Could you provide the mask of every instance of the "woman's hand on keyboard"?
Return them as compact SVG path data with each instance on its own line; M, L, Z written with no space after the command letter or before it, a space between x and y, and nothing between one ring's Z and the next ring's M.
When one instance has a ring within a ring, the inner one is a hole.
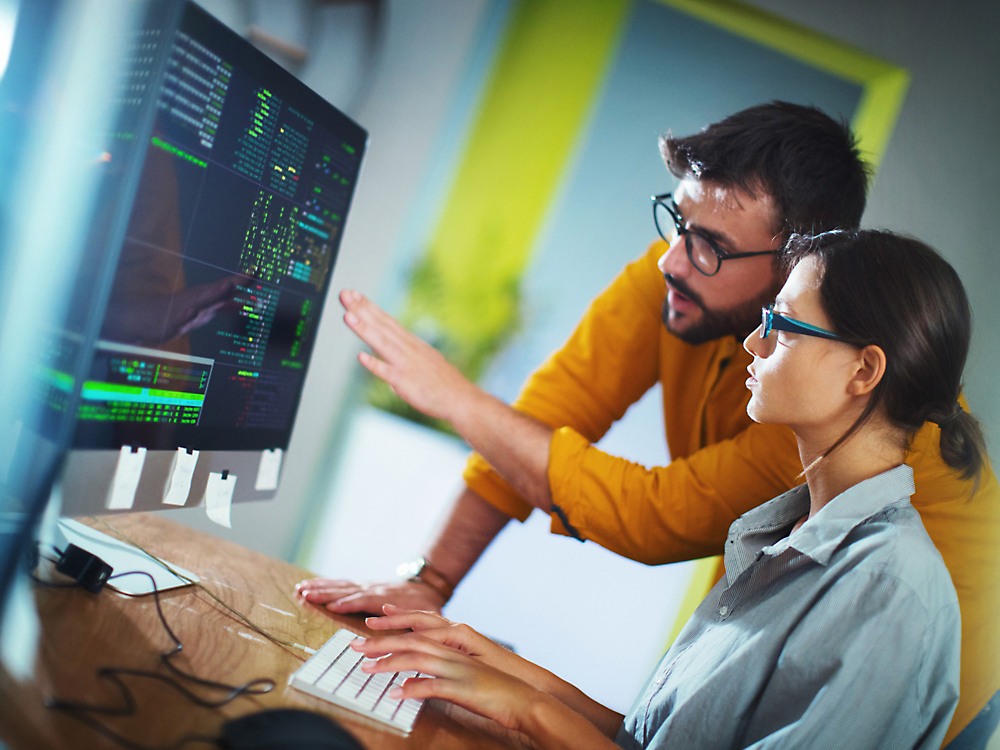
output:
M386 617L368 618L367 623L372 630L410 628L412 632L397 635L373 636L363 642L355 641L351 646L373 661L363 661L361 670L368 673L418 671L422 676L409 679L389 696L401 699L441 699L493 720L508 729L525 733L541 747L610 747L608 737L584 717L547 692L539 681L558 680L554 675L510 652L466 625L453 623L434 613L408 611L386 606Z
M382 612L383 603L390 602L401 607L432 612L439 611L445 602L443 596L432 587L418 581L399 581L388 583L376 583L358 584L351 581L337 579L315 578L299 582L296 586L296 594L299 599L323 607L332 612L344 614Z
M384 616L366 618L366 624L373 630L410 630L445 647L457 650L494 668L552 694L558 692L564 681L538 665L526 660L465 624L455 623L434 612L409 610L386 604L383 608Z

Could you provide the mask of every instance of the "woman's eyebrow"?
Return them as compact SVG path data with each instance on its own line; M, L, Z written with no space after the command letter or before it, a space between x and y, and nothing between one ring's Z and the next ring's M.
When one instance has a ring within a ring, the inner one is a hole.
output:
M783 298L779 296L775 298L774 305L775 309L783 314L794 315L794 308ZM779 306L783 309L778 310Z

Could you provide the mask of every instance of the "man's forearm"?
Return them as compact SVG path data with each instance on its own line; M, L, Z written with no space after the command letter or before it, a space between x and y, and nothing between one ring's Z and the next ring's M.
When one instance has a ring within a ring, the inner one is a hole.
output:
M549 445L553 432L551 427L514 409L473 384L437 350L401 326L398 321L355 291L345 289L340 296L345 308L345 321L360 338L372 347L375 353L359 352L359 361L376 376L381 378L406 402L427 415L444 419L505 478L526 501L546 511L551 510L551 497L547 474Z
M447 417L455 428L475 450L479 452L525 501L546 512L551 512L551 494L548 477L548 457L553 428L517 410L470 383L460 392L456 393Z
M454 585L458 584L479 558L490 543L511 518L490 504L466 486L454 503L437 536L429 548L427 556L433 566L439 571Z

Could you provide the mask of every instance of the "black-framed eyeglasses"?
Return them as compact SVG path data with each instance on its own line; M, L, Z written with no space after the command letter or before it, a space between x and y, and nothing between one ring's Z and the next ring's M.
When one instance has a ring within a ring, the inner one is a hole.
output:
M654 220L659 234L668 244L673 244L677 237L683 237L688 257L693 266L704 275L712 276L718 272L723 260L773 254L775 251L765 251L734 253L723 250L713 239L697 229L692 229L687 227L673 198L672 193L668 193L652 196Z
M774 305L772 304L762 309L762 319L760 329L760 335L761 339L767 339L772 331L783 331L818 337L842 342L844 339L834 332L794 319L774 311Z

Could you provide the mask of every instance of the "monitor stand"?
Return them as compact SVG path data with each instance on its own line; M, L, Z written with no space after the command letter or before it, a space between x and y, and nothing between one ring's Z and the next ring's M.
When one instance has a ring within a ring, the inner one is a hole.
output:
M60 549L65 549L67 543L72 544L93 554L112 566L112 573L107 585L120 592L133 595L153 593L153 580L158 591L191 585L200 580L196 574L167 561L160 561L132 545L103 533L73 519L60 518L57 525L56 546ZM115 578L119 574L133 571L143 572L149 575L130 575Z
M197 575L168 561L161 561L132 545L95 529L76 520L60 516L62 505L61 487L57 484L52 491L37 533L38 544L44 552L65 550L70 543L95 555L112 567L112 573L107 585L122 593L133 595L153 594L155 584L157 592L194 584L200 580ZM118 574L132 571L143 572L149 575L133 575L114 577Z

